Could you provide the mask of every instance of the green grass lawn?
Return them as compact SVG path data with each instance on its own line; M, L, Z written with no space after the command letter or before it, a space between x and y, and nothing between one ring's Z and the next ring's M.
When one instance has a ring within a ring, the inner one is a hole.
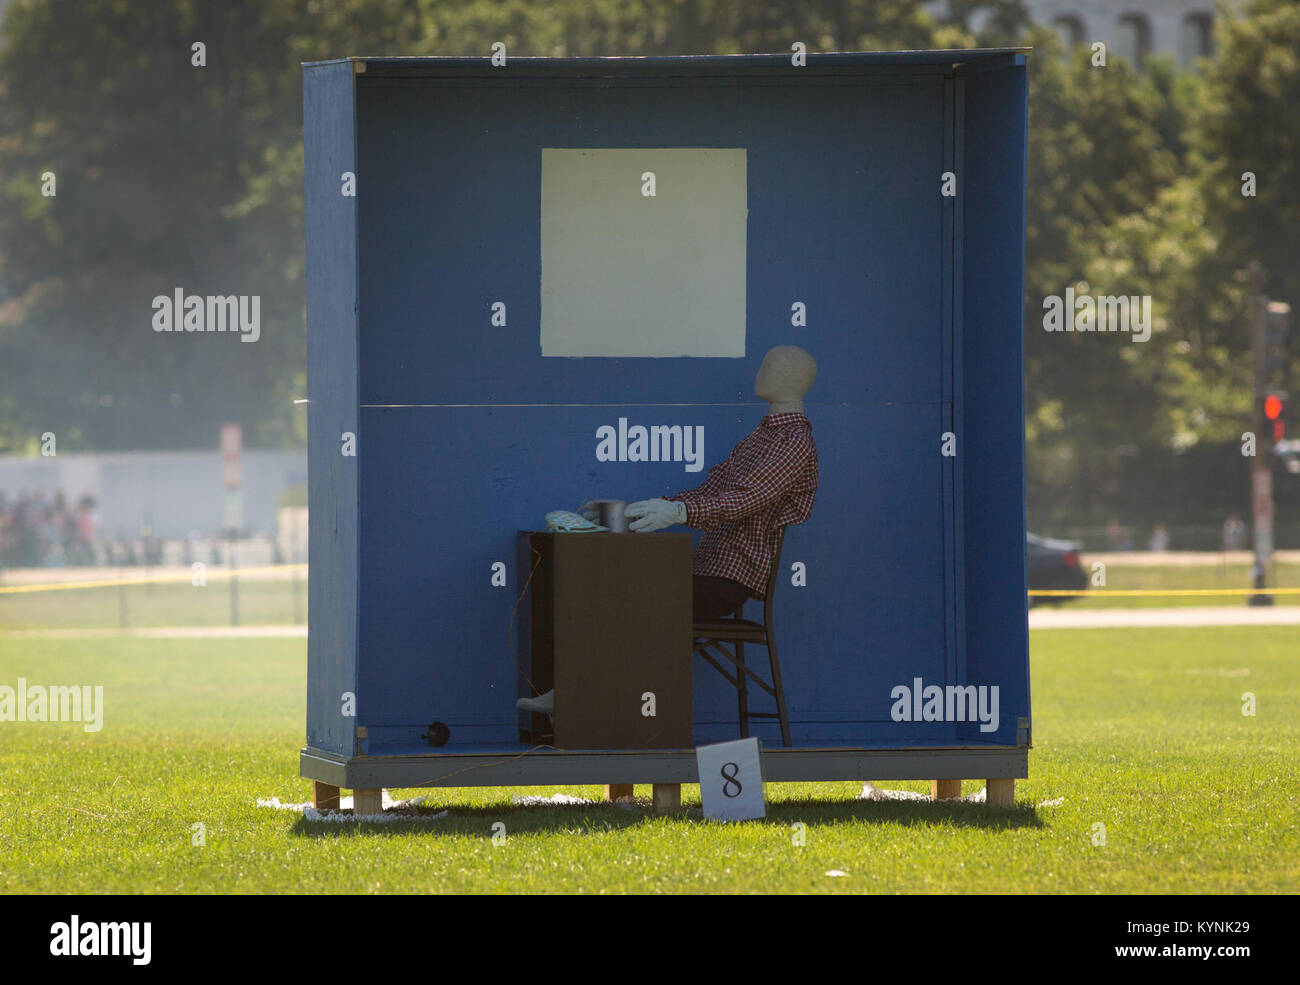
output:
M1232 628L1052 631L1032 633L1034 736L1030 779L1017 784L1017 806L854 801L860 783L770 784L768 820L723 826L699 818L698 787L683 787L686 814L661 817L620 806L516 808L512 793L599 795L598 787L433 790L428 803L450 816L417 824L306 824L296 814L257 807L256 799L309 800L309 784L296 775L304 718L305 644L300 640L0 640L0 683L104 684L106 710L103 731L88 735L78 724L0 724L0 889L7 893L392 892L875 892L1271 893L1300 891L1297 809L1300 681L1294 628ZM1245 690L1258 696L1258 716L1240 714ZM506 843L493 846L492 824L505 823ZM926 784L880 782L886 788L927 791ZM806 845L792 844L795 822L806 824ZM206 828L206 845L191 844L196 822ZM1105 845L1092 844L1097 824L1105 825Z
M245 578L238 580L233 604L230 580L213 576L200 588L186 581L0 594L0 629L157 627L164 626L230 626L237 615L239 625L305 625L307 612L307 585L305 571L297 581ZM145 578L148 574L142 569L104 569L103 580Z

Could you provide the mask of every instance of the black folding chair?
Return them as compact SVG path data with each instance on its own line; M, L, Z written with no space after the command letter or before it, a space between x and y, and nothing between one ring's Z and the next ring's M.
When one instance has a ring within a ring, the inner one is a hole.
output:
M779 532L776 551L766 585L762 623L736 617L694 623L694 651L710 663L737 690L740 733L742 738L749 737L749 720L755 718L776 718L779 723L783 745L791 746L788 716L774 635L773 610L774 594L779 572L784 533L784 528ZM769 658L771 683L765 681L745 664L745 644L758 645L766 648ZM748 684L750 679L775 700L777 712L751 712L748 708ZM720 659L728 662L734 671L720 663Z

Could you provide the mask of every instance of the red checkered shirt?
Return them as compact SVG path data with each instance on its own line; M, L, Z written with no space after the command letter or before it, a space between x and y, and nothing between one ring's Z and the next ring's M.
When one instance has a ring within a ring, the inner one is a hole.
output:
M818 483L818 460L809 420L803 413L779 413L766 415L756 428L737 445L727 459L711 469L703 485L668 498L686 503L688 525L705 531L693 555L694 575L727 577L747 586L756 598L763 599L781 528L803 522L810 516Z

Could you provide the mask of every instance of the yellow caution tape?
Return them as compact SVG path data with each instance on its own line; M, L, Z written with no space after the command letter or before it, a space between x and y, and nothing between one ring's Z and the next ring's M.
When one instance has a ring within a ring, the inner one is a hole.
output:
M8 586L0 587L0 594L11 594L144 584L188 581L192 581L195 572L190 571L179 574L127 579L112 579L78 582L67 582L32 585ZM278 565L238 569L210 567L205 569L203 578L218 578L278 571L307 570L308 564L300 564Z
M1300 595L1300 587L1290 588L1190 589L1095 589L1029 590L1027 594L1032 597L1159 597L1249 596L1256 595ZM172 575L165 575L141 578L100 580L0 587L0 594L12 594L160 583L191 581L195 573L191 571ZM211 567L204 572L204 577L218 578L274 572L305 571L309 566L305 563L300 564L276 565L231 570L225 567Z
M1300 595L1300 588L1246 588L1244 589L1174 589L1158 590L1088 589L1066 590L1029 590L1028 595L1034 597L1082 597L1105 596L1115 597L1170 596L1178 597L1203 596Z

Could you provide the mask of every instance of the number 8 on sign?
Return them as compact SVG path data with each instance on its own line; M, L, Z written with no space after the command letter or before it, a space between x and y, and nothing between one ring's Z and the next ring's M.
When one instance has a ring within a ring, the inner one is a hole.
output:
M734 762L728 762L722 766L720 773L724 780L722 793L729 798L739 797L743 790L743 786L737 778L739 773L739 765ZM726 772L729 766L731 769L731 773Z
M760 746L757 737L740 740L697 747L697 766L704 817L732 821L763 818L765 810Z

